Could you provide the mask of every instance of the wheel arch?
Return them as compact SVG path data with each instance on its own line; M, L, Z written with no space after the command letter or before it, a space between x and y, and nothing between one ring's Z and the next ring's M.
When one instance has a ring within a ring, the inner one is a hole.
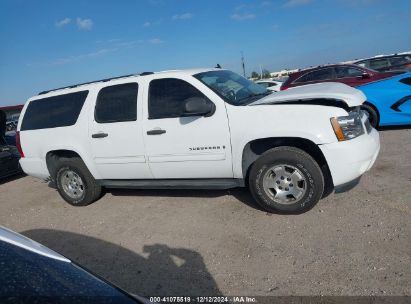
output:
M253 164L262 154L270 149L281 146L289 146L298 148L309 154L317 162L320 167L324 177L324 192L323 197L327 196L334 190L334 186L331 174L326 159L318 145L306 138L294 137L269 137L267 138L256 139L249 142L244 146L242 156L242 172L245 181L247 184L250 170Z
M367 100L368 101L366 101L362 104L370 107L376 112L378 120L378 124L380 121L381 117L380 112L375 104Z
M46 165L52 179L54 179L57 172L58 160L61 158L77 158L81 159L87 168L93 176L96 176L93 171L94 171L92 167L88 165L87 161L81 154L76 151L69 149L57 149L49 151L46 154Z

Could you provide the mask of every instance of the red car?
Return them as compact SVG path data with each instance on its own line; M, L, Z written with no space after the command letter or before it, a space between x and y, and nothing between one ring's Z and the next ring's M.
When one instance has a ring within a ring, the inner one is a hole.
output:
M340 82L353 87L378 80L394 76L403 72L379 72L367 68L346 64L340 64L336 65L330 65L307 69L289 75L289 78L285 81L281 87L281 91L292 87L323 82Z

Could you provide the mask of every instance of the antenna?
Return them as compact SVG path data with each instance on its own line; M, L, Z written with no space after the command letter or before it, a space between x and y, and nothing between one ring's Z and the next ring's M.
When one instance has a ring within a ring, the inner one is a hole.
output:
M246 77L245 68L244 58L243 51L241 51L241 56L242 66L243 72L243 76Z

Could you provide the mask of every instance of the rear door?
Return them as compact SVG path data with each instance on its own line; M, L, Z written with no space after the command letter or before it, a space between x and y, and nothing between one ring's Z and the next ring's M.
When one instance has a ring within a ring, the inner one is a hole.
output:
M149 83L149 88L145 98L147 102L147 110L144 131L147 153L150 169L154 177L159 179L194 178L233 178L231 152L230 135L226 110L224 101L213 93L206 97L202 92L211 91L197 80L190 76L180 78L162 78L152 79ZM184 100L195 97L206 98L215 105L215 112L207 117L201 116L183 117Z
M90 138L94 162L98 171L103 179L146 179L151 178L151 176L145 156L142 120L140 100L142 94L142 90L137 82L129 82L120 84L112 85L101 88L97 94L93 116L95 117L91 120L89 139Z

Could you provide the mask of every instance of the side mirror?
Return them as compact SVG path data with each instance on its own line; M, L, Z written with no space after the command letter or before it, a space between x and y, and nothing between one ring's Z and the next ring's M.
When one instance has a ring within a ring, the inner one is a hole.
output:
M207 99L200 97L193 97L186 99L184 102L184 116L203 116L207 117L212 115L215 111L215 106L212 102Z
M362 73L362 75L358 77L361 79L367 79L371 77L370 74L366 73Z

